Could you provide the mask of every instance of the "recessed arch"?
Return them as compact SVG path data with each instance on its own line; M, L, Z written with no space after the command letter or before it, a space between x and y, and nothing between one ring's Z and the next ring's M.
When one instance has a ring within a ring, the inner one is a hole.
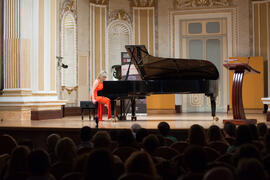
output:
M106 60L106 70L110 75L111 73L111 68L112 66L117 64L121 65L121 52L125 52L125 45L130 44L132 44L133 40L132 35L132 30L131 26L127 21L119 20L115 20L111 22L110 22L107 28L106 33ZM112 78L111 74L109 77Z
M69 66L67 67L69 68L61 68L61 74L60 83L62 88L61 89L61 95L62 99L68 100L68 104L72 105L77 103L77 89L78 85L77 66L77 25L75 15L70 11L66 11L63 15L61 19L61 42L60 53L61 57L63 57L62 63Z

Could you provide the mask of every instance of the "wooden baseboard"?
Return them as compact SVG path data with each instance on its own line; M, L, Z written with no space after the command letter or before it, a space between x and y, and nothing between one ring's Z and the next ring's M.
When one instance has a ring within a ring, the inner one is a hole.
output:
M81 114L81 108L79 107L65 107L64 110L64 114L65 118L67 116L80 116ZM88 111L85 111L85 114L88 114Z
M177 112L173 109L147 109L147 114L173 114Z
M62 110L47 110L43 111L31 111L31 120L38 120L53 119L58 119L62 118Z
M181 113L182 111L182 105L175 105L175 113Z
M263 113L263 109L244 109L245 113ZM227 112L229 113L233 113L232 109L231 109Z

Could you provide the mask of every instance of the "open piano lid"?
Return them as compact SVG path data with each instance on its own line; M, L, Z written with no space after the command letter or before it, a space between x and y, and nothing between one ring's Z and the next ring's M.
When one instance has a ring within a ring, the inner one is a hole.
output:
M142 79L145 80L153 80L157 79L161 80L174 79L198 79L215 80L219 78L219 74L217 69L214 64L209 61L205 60L186 59L166 58L156 57L149 55L148 51L144 45L126 45L125 47L131 58Z

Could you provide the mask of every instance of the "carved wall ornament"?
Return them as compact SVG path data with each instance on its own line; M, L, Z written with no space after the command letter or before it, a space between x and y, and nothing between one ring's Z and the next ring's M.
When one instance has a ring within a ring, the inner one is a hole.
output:
M100 5L107 5L109 1L110 0L91 0L88 2Z
M77 13L75 0L66 0L63 4L63 5L60 12L61 13L60 15L60 19L62 19L65 14L70 13L74 16L75 20L77 17Z
M131 19L128 13L123 10L118 10L111 12L109 16L109 23L115 20L122 20L128 22L130 25L131 23Z
M155 5L155 0L132 0L132 3L134 7L154 7Z
M78 86L72 87L61 86L62 91L66 90L68 93L69 94L70 94L74 91L77 91L78 90Z
M178 9L191 8L195 8L210 7L208 8L217 7L226 7L230 6L231 2L231 0L176 0L176 8Z

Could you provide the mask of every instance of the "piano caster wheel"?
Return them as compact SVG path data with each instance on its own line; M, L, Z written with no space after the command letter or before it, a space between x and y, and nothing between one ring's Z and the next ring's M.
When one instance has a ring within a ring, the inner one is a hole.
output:
M114 118L110 118L109 121L114 122L116 122L116 119Z
M214 121L218 121L220 119L216 116L214 117L213 118Z

